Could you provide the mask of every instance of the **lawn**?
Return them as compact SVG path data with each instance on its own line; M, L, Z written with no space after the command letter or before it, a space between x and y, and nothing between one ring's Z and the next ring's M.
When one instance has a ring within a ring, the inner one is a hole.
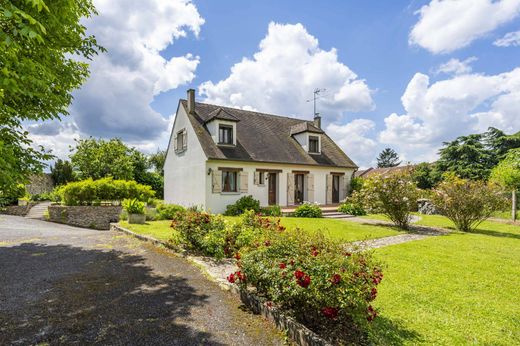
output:
M313 219L282 217L280 223L290 229L298 227L304 230L310 231L323 232L327 234L332 238L347 242L352 241L379 238L403 233L393 228L381 226L367 225L342 220L324 219ZM146 234L161 240L167 240L176 233L170 226L171 221L149 221L143 225L129 224L125 221L121 221L121 226L140 234ZM239 217L224 217L231 222L236 222Z
M382 313L374 324L374 334L378 336L380 344L482 344L504 345L520 344L520 313L518 279L520 275L520 227L493 222L484 222L475 233L454 232L445 236L433 237L420 241L411 242L377 249L375 255L385 263L385 277L379 289L379 295L375 303ZM440 216L428 216L423 219L422 224L434 226L448 225L450 221Z

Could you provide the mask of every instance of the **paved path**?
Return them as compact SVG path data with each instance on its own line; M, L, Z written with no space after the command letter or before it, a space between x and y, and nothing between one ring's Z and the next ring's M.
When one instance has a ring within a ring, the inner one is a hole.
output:
M241 309L239 300L235 295L221 290L185 260L120 233L90 230L17 217L0 215L0 345L12 344L17 345L45 343L56 344L179 345L283 345L283 338L268 322Z

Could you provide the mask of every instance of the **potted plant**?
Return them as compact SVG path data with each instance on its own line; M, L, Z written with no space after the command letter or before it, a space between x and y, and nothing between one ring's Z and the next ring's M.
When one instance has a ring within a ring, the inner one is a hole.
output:
M144 224L146 220L145 210L145 206L144 202L139 201L139 200L135 198L133 199L127 199L123 201L123 207L128 214L128 222L131 224Z

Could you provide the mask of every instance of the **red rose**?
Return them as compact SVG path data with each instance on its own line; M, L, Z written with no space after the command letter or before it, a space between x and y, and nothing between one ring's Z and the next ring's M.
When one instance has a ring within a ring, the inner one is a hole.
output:
M227 278L227 280L231 283L235 283L235 276L234 274L230 274Z
M338 274L334 274L331 279L332 280L330 280L332 284L339 284L341 280L341 276Z
M279 266L280 269L285 269L286 268L286 264L284 263L280 263Z
M240 260L241 258L241 256L239 252L237 252L234 257L236 260Z
M367 320L370 322L374 320L377 316L377 312L375 311L371 305L369 305L367 309L368 316L367 314Z
M315 257L319 254L317 250L312 250L311 254L313 254L311 255Z
M295 276L298 280L302 278L305 274L304 272L300 270L296 270L294 273Z
M327 318L331 319L335 319L337 317L338 313L338 309L333 307L326 307L321 309L321 313Z
M374 300L376 298L377 294L377 290L375 287L371 289L371 299Z

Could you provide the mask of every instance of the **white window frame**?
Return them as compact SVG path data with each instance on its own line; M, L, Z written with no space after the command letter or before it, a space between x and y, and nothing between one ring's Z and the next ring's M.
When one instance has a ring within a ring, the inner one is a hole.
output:
M309 154L321 154L321 137L322 136L318 135L309 134L307 139L308 151ZM318 142L318 151L311 151L311 147L310 143L311 141L311 137L316 138Z

